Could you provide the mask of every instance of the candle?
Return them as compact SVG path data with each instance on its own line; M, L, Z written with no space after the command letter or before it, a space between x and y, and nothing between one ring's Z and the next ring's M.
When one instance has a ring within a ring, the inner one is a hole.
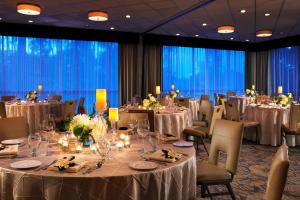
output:
M126 141L130 141L130 139L129 135L125 135L124 140Z
M95 153L97 149L96 145L95 144L91 144L90 146L90 150Z
M119 117L118 108L109 108L109 121L113 122L117 122L119 119Z
M276 93L281 94L282 94L283 90L283 87L282 86L278 86L278 92Z
M160 90L160 86L156 86L156 94L158 95L162 92Z
M41 92L42 90L42 85L38 85L38 91Z
M129 141L125 141L124 146L126 147L130 147L130 142Z
M82 143L78 143L76 147L76 152L79 153L83 150Z
M104 111L106 108L106 99L107 101L106 93L106 89L96 89L96 108L98 112Z
M123 151L122 150L124 146L124 145L123 141L119 141L116 143L116 147L118 147L119 151Z
M252 90L255 90L255 86L256 85L252 84Z
M171 90L174 91L175 87L173 83L171 86Z
M120 139L124 140L125 138L125 134L120 134Z

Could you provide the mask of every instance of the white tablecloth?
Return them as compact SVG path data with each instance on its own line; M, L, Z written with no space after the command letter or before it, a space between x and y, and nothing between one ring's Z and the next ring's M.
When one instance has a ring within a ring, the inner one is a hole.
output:
M289 122L289 116L290 110L289 108L285 108L266 106L258 106L248 105L246 108L245 117L246 119L260 122L261 128L261 134L260 143L263 144L268 145L277 146L281 144L281 126L282 124L286 124L286 126ZM290 146L299 145L300 143L300 137L295 138L295 136L288 136L287 140L287 144ZM247 139L251 139L252 141L255 137L255 134L248 132L247 131L244 135Z
M242 96L230 96L229 98L229 102L233 103L234 101L237 102L238 108L240 115L244 115L245 114L246 106L250 104L251 103L251 99L250 97Z
M20 105L16 104L6 104L6 109L7 117L17 117L24 116L27 120L29 127L29 133L33 133L40 128L39 127L43 121L43 120L47 120L49 118L49 114L52 114L56 116L61 116L62 114L62 103L57 102L59 103L21 103Z
M158 131L163 134L171 134L176 136L182 138L182 134L183 130L187 127L192 126L193 119L191 109L186 108L184 111L180 111L169 113L156 113L155 116L155 130Z
M198 116L199 108L199 100L197 100L191 99L189 102L189 109L191 110L192 114L193 121L194 120L199 120L199 114Z

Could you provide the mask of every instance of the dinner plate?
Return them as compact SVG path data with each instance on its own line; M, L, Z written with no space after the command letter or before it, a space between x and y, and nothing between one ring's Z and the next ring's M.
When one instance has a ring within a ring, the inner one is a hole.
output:
M29 169L33 168L38 167L43 163L37 160L23 160L21 161L14 162L10 164L11 167L17 169Z
M11 145L20 144L24 142L24 140L22 139L11 139L9 140L4 140L0 143L7 145Z
M193 145L193 143L191 142L187 142L181 141L179 142L174 142L173 145L177 147L192 147Z
M153 162L147 161L136 161L134 162L129 165L132 169L139 170L152 170L157 168L158 166L159 165Z

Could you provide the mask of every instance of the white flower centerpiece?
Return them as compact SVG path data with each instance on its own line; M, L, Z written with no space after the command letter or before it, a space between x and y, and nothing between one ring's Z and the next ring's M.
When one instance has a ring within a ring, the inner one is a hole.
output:
M288 105L293 101L293 97L292 93L287 93L287 95L282 95L282 94L277 96L277 104L282 105L284 107Z
M150 95L149 93L147 98L143 100L143 105L144 107L152 109L159 105L159 101L151 94Z
M80 114L75 116L74 116L70 123L69 128L70 131L73 132L77 139L85 145L90 145L88 144L92 141L94 143L104 139L107 131L107 125L106 121L103 117L99 116L96 116L92 118L89 116L85 114Z
M179 95L180 91L178 89L176 90L172 90L170 94L170 97L174 99L175 98Z
M27 101L36 101L38 97L38 92L34 90L35 91L29 91L26 95L25 97Z
M246 89L246 96L251 97L253 98L257 96L257 91L254 89Z

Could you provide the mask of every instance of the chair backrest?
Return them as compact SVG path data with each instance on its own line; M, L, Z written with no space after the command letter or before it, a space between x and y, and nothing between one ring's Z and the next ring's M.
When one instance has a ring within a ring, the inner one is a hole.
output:
M29 133L29 128L26 119L23 117L13 117L11 118L0 118L0 141L8 139L15 139L25 137L27 137Z
M77 112L79 114L87 114L87 113L86 109L84 105L84 97L81 97L79 101Z
M132 98L132 102L133 104L137 103L138 104L142 104L142 100L141 96L137 95L136 95Z
M78 107L79 106L84 106L84 102L85 98L83 97L81 97L79 101Z
M76 100L68 100L64 102L63 107L63 119L66 120L70 119L75 115L76 111Z
M290 116L289 127L290 129L295 131L296 130L300 128L299 126L300 120L300 104L291 104L290 111Z
M148 113L134 113L124 112L120 112L119 115L118 128L121 127L127 127L129 123L135 120L146 119L150 120L149 119L149 117Z
M14 96L2 96L1 99L1 101L5 102L14 100L16 97Z
M53 95L48 97L50 98L47 100L52 101L56 101L60 102L62 100L62 96L60 95Z
M226 116L226 111L225 107L226 97L225 98L221 98L219 99L220 105L221 107L222 105L224 115Z
M154 114L154 110L143 110L135 109L131 109L127 112L132 113L146 113L148 114L148 118L150 125L150 131L153 131L154 133L155 126L154 122L155 124Z
M225 103L226 117L227 120L238 121L240 121L240 119L237 103L235 101L231 103L231 102L226 101Z
M229 99L229 97L234 96L236 96L236 92L234 92L230 91L229 93L228 91L226 95L227 99L228 101Z
M205 121L206 119L206 121L210 120L212 113L212 102L207 100L204 100L200 102L199 109L199 120L201 121Z
M213 130L216 120L221 119L222 119L223 109L223 107L221 106L215 106L212 111L212 113L210 119L208 121L209 132L207 133L211 136L213 134Z
M216 106L220 105L220 101L218 100L220 100L218 94L216 93L214 93L215 106Z
M2 118L6 118L6 114L5 103L2 101L0 101L0 117Z
M241 122L237 122L226 120L218 119L215 123L213 131L208 162L212 164L217 165L218 163L218 157L220 152L225 152L227 155L225 166L225 169L230 172L230 173L235 174L237 169L240 150L241 145L242 141L243 129L243 125Z
M281 200L282 194L283 193L287 177L289 166L288 147L284 144L280 146L280 147L277 151L274 158L272 162L271 168L268 177L267 186L266 190L265 197L264 199L269 200Z
M183 106L187 108L189 108L189 106L190 98L175 98L174 100L174 104L175 103L179 105Z
M210 100L210 96L206 94L202 94L204 95L201 95L200 100L200 102L204 100L208 100L209 101Z

